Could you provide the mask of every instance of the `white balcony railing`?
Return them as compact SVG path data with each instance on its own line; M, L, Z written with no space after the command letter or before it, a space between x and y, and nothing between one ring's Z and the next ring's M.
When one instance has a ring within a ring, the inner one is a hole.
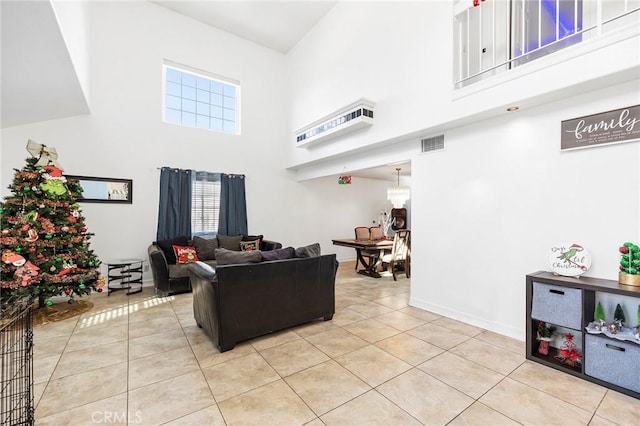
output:
M471 0L459 0L454 7L454 88L459 89L537 59L554 52L588 40L598 38L609 32L628 27L640 29L640 0L482 0L476 8Z

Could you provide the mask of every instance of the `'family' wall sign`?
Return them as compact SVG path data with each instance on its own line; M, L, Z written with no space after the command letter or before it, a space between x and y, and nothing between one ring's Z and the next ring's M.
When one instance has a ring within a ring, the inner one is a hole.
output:
M611 111L591 115L568 120L562 121L561 150L567 150L640 140L640 105L636 105Z

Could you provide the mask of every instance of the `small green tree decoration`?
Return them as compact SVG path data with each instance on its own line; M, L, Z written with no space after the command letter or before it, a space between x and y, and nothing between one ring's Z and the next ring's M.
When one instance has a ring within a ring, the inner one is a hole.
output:
M640 275L640 247L637 245L630 242L626 242L618 249L621 254L620 267L620 271L627 274L634 275Z
M620 304L618 303L615 310L614 315L614 320L616 321L620 321L621 325L622 323L623 325L626 320L624 312Z
M537 330L538 338L551 338L556 329L556 327L550 324L548 324L542 321L539 321Z
M605 313L602 305L599 301L594 312L594 320L597 321L601 323L605 322Z

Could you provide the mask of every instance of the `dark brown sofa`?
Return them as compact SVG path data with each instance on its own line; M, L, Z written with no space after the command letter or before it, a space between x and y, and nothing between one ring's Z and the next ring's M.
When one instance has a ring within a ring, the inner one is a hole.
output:
M191 263L188 267L193 293L194 316L197 324L202 328L222 352L232 349L238 342L321 318L326 321L332 319L335 311L335 280L338 263L334 254L311 257L229 265L218 265L215 269L202 262Z
M195 246L199 256L203 261L211 266L215 267L217 263L214 256L202 256L201 248L198 244L198 241L210 241L213 245L209 248L208 252L212 253L215 248L220 247L217 237L213 239L198 239L196 236L193 241L187 237L180 237L172 240L154 241L148 248L148 254L156 295L163 297L172 294L187 292L191 291L191 286L188 271L185 264L176 264L175 256L171 256L171 244ZM274 250L282 247L282 243L266 240L261 236L239 236L244 241L250 241L254 239L261 238L260 250ZM239 247L234 249L239 250Z

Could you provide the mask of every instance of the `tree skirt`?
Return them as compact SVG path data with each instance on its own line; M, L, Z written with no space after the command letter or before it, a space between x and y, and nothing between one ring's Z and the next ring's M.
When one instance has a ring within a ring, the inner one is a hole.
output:
M71 304L65 302L63 303L55 303L50 306L45 306L41 308L33 310L33 325L40 325L63 320L77 316L92 309L94 305L90 302L81 300L78 300Z

